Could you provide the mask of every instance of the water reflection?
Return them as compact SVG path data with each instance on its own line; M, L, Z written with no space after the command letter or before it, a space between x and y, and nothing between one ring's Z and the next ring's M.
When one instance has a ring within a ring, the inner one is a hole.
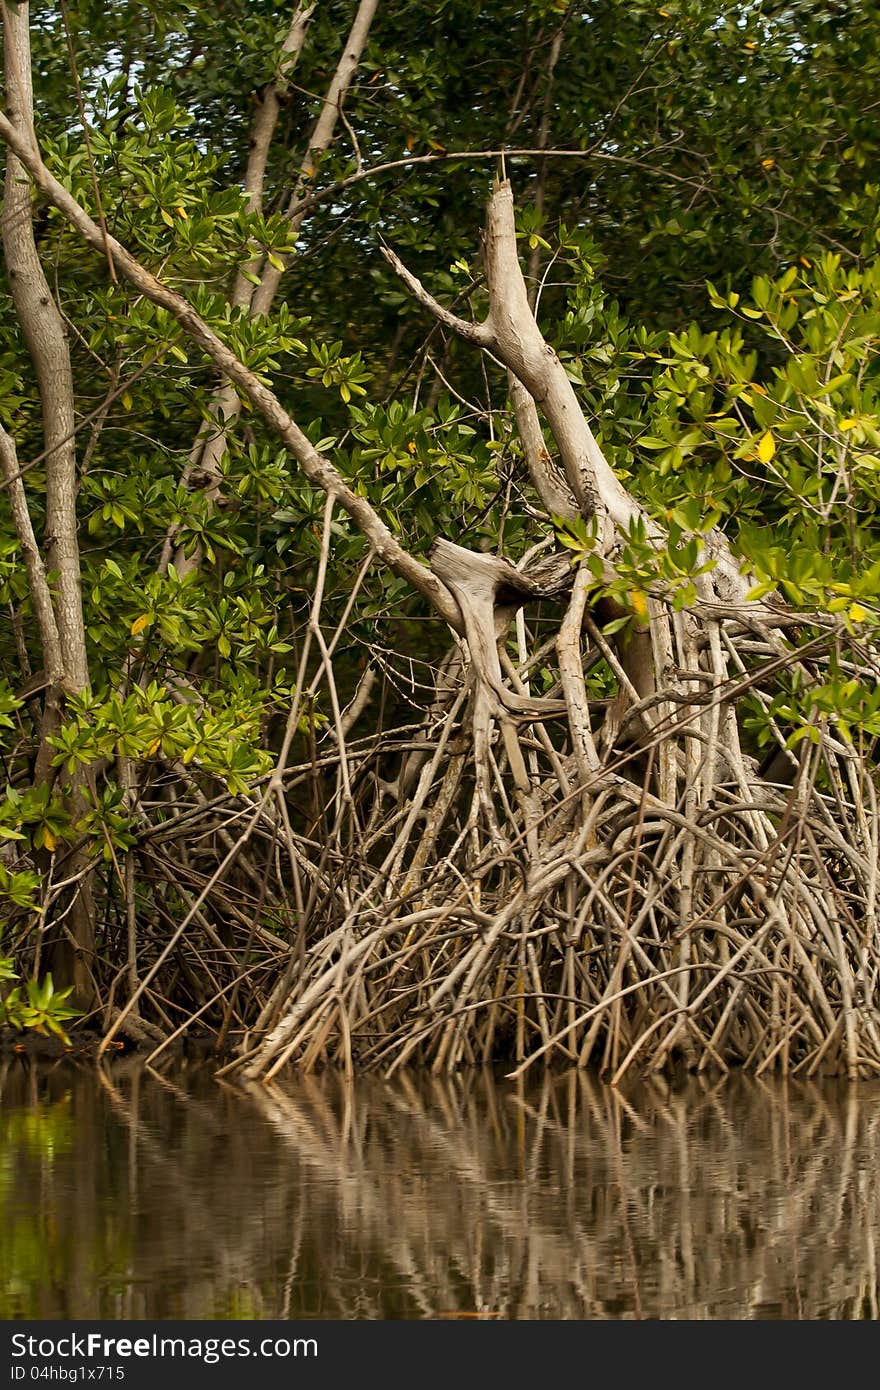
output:
M332 1074L237 1092L194 1067L159 1076L123 1059L104 1072L0 1060L0 1317L122 1318L431 1317L480 1314L519 1318L722 1317L877 1317L876 1245L880 1220L880 1088L694 1080L674 1090L652 1082L619 1094L583 1074L556 1075L519 1087L481 1073L440 1080L412 1074L389 1083L367 1078L349 1086Z

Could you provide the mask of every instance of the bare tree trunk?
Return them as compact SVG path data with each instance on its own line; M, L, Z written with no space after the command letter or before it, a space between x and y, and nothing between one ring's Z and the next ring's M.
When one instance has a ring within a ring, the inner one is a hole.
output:
M305 215L307 189L314 179L320 160L332 143L341 114L344 99L358 68L379 0L360 0L353 24L312 133L285 212L290 234L296 236ZM297 8L286 39L278 77L257 108L251 130L251 147L245 184L253 205L260 206L269 150L286 81L302 49L313 6ZM221 460L227 449L229 432L239 418L241 407L239 395L228 382L218 387L209 406L211 419L202 425L191 455L186 477L197 474L206 496L214 502L218 496ZM232 304L248 308L252 315L265 315L270 311L284 271L257 258L247 267L251 274L260 274L260 284L255 287L239 273L232 294ZM201 558L198 550L188 557L179 546L174 553L174 567L181 576L198 567ZM163 550L160 569L166 568L171 556L171 538Z
M58 573L55 602L67 690L78 693L89 685L82 603L76 508L77 486L73 381L65 326L43 271L33 234L31 180L13 152L8 152L3 217L3 245L12 296L18 320L34 366L41 399L46 460L46 541L48 568ZM33 108L27 3L3 4L6 88L12 122L25 138L33 140Z
M361 0L342 54L327 92L285 213L291 232L297 233L304 218L307 189L314 179L321 159L331 145L342 111L344 100L359 65L378 5L378 0ZM268 264L250 302L253 314L267 313L275 297L283 272Z
M39 565L31 561L31 582L39 616L47 673L54 672L45 704L37 769L38 780L47 781L52 751L46 740L57 727L60 715L60 690L74 694L89 688L89 675L83 615L77 518L77 486L73 381L65 326L40 263L33 229L31 184L26 170L11 149L8 150L2 221L3 245L14 308L33 363L41 402L46 463L46 568L56 574L53 602L54 632L47 612ZM3 4L6 93L12 125L26 143L35 146L28 3ZM57 984L72 984L79 1006L88 1006L94 994L88 965L94 950L94 919L88 875L80 882L69 916L70 934L55 942L50 955ZM17 499L17 523L21 529L26 504L22 491ZM85 860L66 864L73 874L85 867ZM73 795L73 815L83 806L81 796Z
M46 679L50 686L63 686L64 668L61 644L46 570L33 527L23 480L20 471L14 440L0 424L0 467L9 497L16 533L21 546L30 585L32 601L39 631Z
M244 183L252 211L261 212L268 158L283 100L289 84L289 78L300 56L307 35L308 25L315 8L315 3L308 5L298 4L283 44L276 77L258 97L250 132L249 151ZM240 272L236 277L231 299L234 307L249 307L254 291L254 284ZM245 268L251 275L259 272L263 256L258 255Z
M19 468L17 452L13 438L0 425L0 469L9 497L16 534L23 553L40 640L46 686L43 707L39 719L41 736L35 768L35 780L38 785L46 782L50 774L51 745L47 741L47 735L60 725L65 684L63 655L52 597L42 556L33 527L24 483Z

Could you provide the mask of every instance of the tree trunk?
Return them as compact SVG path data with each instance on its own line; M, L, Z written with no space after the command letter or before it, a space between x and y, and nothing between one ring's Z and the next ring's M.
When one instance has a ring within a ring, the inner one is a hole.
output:
M32 558L30 572L50 683L45 703L36 773L38 783L49 784L52 749L46 740L58 727L63 693L80 693L89 687L89 675L82 604L77 515L77 484L73 381L65 326L40 262L33 230L31 183L25 168L10 148L7 159L2 225L4 253L16 315L34 367L42 409L46 480L45 569L55 573L53 600L54 630L46 609L40 566ZM89 968L94 951L94 920L90 879L87 872L75 889L68 919L69 930L49 944L49 954L56 985L73 985L76 1003L89 1008L95 996ZM3 4L6 91L11 124L26 144L35 145L29 31L29 4ZM86 870L88 862L79 854L65 860L67 878ZM75 821L84 808L81 789L75 789L70 810ZM19 539L24 512L23 491L18 492ZM27 549L33 536L22 540Z
M315 176L320 160L332 143L341 114L343 102L358 67L379 0L360 0L353 24L312 133L285 214L291 236L297 235L306 212L306 193ZM251 152L244 184L254 206L261 204L267 159L284 88L304 43L313 6L297 8L285 41L282 64L277 79L256 109L251 134ZM227 448L229 435L241 413L240 397L232 385L226 381L216 389L209 408L211 419L201 427L188 464L187 477L198 475L206 496L214 503L219 495L220 465ZM265 315L271 310L284 271L256 258L247 269L261 278L256 287L239 273L231 296L233 305L247 308L252 315ZM198 550L187 556L179 545L174 552L173 564L181 577L199 566L200 558ZM171 537L164 550L160 568L166 567L171 555Z

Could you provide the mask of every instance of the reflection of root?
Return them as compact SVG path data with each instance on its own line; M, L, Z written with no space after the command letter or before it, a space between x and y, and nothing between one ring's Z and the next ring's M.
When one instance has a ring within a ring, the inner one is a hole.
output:
M103 1072L87 1066L40 1067L0 1059L4 1175L4 1311L19 1319L35 1308L51 1318L197 1319L237 1313L255 1318L387 1318L482 1312L517 1318L711 1317L878 1318L875 1235L880 1223L880 1112L870 1088L821 1088L814 1082L696 1076L673 1088L659 1075L614 1090L575 1068L503 1084L482 1069L439 1078L404 1070L389 1082L366 1076L349 1085L333 1073L241 1089L218 1085L203 1071L152 1075L135 1059L119 1059ZM51 1244L33 1234L37 1210L52 1212Z
M855 1184L855 1165L873 1175L880 1132L873 1106L854 1103L840 1112L814 1087L728 1081L721 1088L700 1077L672 1094L661 1082L643 1082L631 1093L605 1088L586 1072L570 1070L527 1089L502 1090L482 1072L424 1080L402 1071L389 1086L360 1082L353 1090L333 1079L249 1088L248 1096L286 1144L291 1164L325 1228L344 1231L366 1268L387 1270L394 1287L405 1289L417 1316L435 1316L455 1310L494 1312L509 1317L728 1316L877 1316L874 1235L880 1215L877 1183ZM329 1295L344 1317L350 1293L343 1284ZM340 1249L324 1262L328 1271L346 1267L346 1251Z

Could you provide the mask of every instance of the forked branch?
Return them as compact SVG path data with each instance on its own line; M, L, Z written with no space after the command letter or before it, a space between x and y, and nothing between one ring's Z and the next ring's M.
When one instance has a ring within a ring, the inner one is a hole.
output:
M118 274L154 303L166 309L191 339L248 399L296 460L309 482L339 503L370 542L377 557L408 582L431 603L440 616L456 630L462 631L460 612L448 590L430 570L402 547L368 501L354 492L328 458L319 453L272 392L216 334L182 295L161 282L112 236L105 237L97 223L46 167L36 147L0 112L0 135L43 193L91 247L103 256L108 251Z

